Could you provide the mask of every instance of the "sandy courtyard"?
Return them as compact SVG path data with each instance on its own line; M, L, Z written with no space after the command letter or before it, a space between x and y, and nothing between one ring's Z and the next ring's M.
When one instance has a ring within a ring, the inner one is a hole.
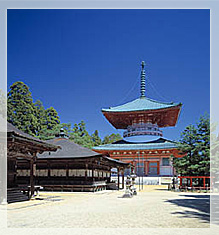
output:
M210 202L209 195L205 193L184 193L170 192L166 190L166 186L145 186L143 191L138 192L138 195L131 198L120 198L125 191L105 191L94 193L74 193L40 192L39 198L42 200L33 200L26 202L15 203L7 205L8 227L21 228L75 228L163 228L208 228L210 217Z

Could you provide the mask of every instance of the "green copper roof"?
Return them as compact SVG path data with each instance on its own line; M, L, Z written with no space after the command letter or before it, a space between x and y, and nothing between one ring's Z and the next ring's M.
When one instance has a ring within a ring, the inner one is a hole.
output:
M103 112L121 112L136 111L153 110L169 108L181 105L181 103L174 103L172 102L168 103L156 101L145 97L141 97L125 104L119 106L113 107L111 107L107 109L102 109Z
M112 144L101 145L99 146L93 147L93 150L133 150L143 150L162 149L170 149L177 148L177 146L175 142L162 138L159 139L154 141L149 142L137 143L125 141L124 140L112 143Z

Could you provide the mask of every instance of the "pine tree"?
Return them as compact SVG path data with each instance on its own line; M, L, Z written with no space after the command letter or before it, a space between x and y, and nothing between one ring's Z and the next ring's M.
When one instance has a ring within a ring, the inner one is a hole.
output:
M181 135L181 138L178 144L178 148L184 156L181 158L173 158L173 165L176 170L178 174L182 175L193 176L205 176L210 174L210 121L208 115L204 115L206 116L201 116L199 121L196 126L192 125L187 126Z

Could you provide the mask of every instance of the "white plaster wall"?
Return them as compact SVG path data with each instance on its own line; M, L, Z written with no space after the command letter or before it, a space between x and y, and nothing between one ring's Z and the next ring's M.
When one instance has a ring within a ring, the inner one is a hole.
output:
M172 175L173 173L172 167L170 166L161 166L160 169L160 175Z

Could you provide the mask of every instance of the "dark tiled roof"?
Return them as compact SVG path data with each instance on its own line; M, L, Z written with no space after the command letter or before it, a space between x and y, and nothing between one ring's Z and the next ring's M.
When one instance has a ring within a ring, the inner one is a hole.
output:
M21 138L31 142L34 142L35 144L42 145L45 147L51 148L51 151L53 151L58 148L57 146L47 143L49 142L43 141L26 133L20 130L13 125L11 123L7 122L7 136L10 137Z
M51 153L46 152L42 154L39 154L38 157L39 159L48 158L79 158L83 157L83 158L96 156L100 156L102 155L98 153L74 143L73 141L63 138L57 137L59 138L51 139L53 140L49 140L46 142L55 145L57 145L61 147L61 149L59 149L55 152Z
M62 147L55 152L50 153L46 152L43 153L38 155L37 158L42 160L43 159L81 159L97 157L102 157L102 158L107 160L112 165L116 167L119 166L128 166L129 164L130 163L125 163L123 162L98 153L74 143L74 142L65 138L61 138L59 137L54 139L46 141L49 143Z

